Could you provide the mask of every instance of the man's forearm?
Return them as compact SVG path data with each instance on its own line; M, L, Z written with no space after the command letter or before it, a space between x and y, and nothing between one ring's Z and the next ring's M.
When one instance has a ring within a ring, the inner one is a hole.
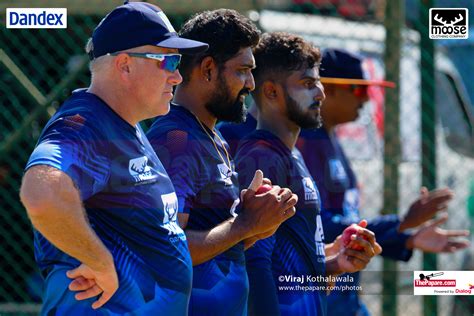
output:
M53 167L39 165L30 168L25 174L20 192L20 196L34 227L47 239L59 249L94 269L100 270L114 264L111 254L89 225L78 190L69 176Z
M248 228L246 230L244 225L240 223L238 217L232 218L207 231L185 230L186 235L193 263L193 265L197 265L207 261L213 258L245 239L250 237Z
M39 215L30 215L33 226L47 239L59 249L95 270L103 270L110 266L113 262L112 255L95 233L90 226L85 217L84 210L80 207L73 207L58 203L58 207L50 208L44 211Z

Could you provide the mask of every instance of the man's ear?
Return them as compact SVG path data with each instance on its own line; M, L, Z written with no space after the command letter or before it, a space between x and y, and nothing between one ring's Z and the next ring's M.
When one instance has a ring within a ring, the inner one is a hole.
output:
M217 66L215 60L211 56L207 56L201 61L200 68L200 74L203 79L208 82L210 82L213 78L217 78Z
M114 63L114 67L118 70L121 76L123 75L127 75L130 73L131 69L131 57L126 54L119 54L119 55L115 57Z
M270 100L275 100L278 96L277 86L276 82L275 82L271 80L267 80L263 82L262 87L262 92L265 98L269 99Z

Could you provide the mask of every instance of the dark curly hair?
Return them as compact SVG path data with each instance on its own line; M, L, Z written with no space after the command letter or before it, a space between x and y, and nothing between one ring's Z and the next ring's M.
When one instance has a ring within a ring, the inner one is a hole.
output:
M197 14L190 18L183 26L179 33L180 37L204 42L209 44L209 48L206 52L196 55L183 55L179 69L182 75L184 84L189 82L192 69L206 57L211 56L216 62L219 67L223 66L225 62L232 58L238 53L240 49L248 47L253 48L258 44L260 37L260 32L255 25L247 18L234 10L228 9L217 9L219 10L207 11Z
M272 32L263 34L259 43L253 50L256 63L256 68L252 70L256 84L256 92L258 91L258 87L266 80L270 79L275 80L286 78L289 72L306 68L312 68L316 65L319 65L321 61L321 54L320 50L309 42L305 40L300 36L283 32Z

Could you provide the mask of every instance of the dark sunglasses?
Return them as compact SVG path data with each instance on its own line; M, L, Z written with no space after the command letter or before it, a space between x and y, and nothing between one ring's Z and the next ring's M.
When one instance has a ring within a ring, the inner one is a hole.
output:
M180 64L182 54L166 54L146 53L124 52L115 52L117 53L112 53L106 54L112 56L116 56L123 53L128 55L132 57L144 58L158 60L158 67L163 70L171 72L175 72L178 68Z

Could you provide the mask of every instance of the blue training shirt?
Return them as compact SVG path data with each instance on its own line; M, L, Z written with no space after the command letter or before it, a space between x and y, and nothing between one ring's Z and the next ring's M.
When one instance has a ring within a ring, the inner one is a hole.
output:
M261 169L266 177L274 184L291 189L299 198L296 208L296 214L281 225L273 236L259 241L246 251L246 261L250 284L249 307L249 315L326 315L326 291L306 291L296 288L288 290L285 286L323 286L327 285L321 280L311 278L326 277L325 264L324 237L320 213L321 207L317 188L307 169L300 152L296 148L290 151L274 134L264 130L256 130L243 139L239 145L236 156L236 164L239 171L239 181L242 187L246 187L251 181L256 169ZM291 279L291 277L301 277L304 279Z
M176 189L179 203L179 212L189 214L186 230L208 231L237 214L239 210L240 194L237 177L232 161L229 169L226 152L228 148L227 144L222 142L203 123L202 127L197 118L188 110L181 106L171 105L170 113L156 119L147 135L153 147L163 163ZM248 282L245 266L245 259L243 249L243 243L239 243L223 253L208 261L194 267L192 296L189 309L190 315L246 315L248 291Z
M322 217L326 239L332 242L347 226L360 220L359 208L360 192L357 185L357 179L343 150L336 137L328 133L323 127L319 129L302 130L296 146L299 148L307 164L309 171L316 182L320 192L323 206ZM369 220L367 228L375 233L377 241L383 248L382 256L397 260L408 261L413 252L405 248L406 241L410 235L403 233L398 233L399 220L397 215L381 215ZM348 290L344 291L332 291L328 298L328 315L355 315L359 312L366 311L355 290ZM354 283L337 283L337 285L345 285L353 288L359 283L360 273L353 273Z
M325 240L330 243L349 225L359 221L359 191L356 177L350 166L350 162L345 156L342 148L335 137L330 137L323 127L319 129L303 129L295 147L299 148L311 175L315 181L319 190L323 207L321 215L324 228ZM382 215L369 220L367 228L374 232L378 242L383 248L382 256L396 260L408 261L413 252L405 248L406 241L410 235L405 233L398 233L398 226L400 222L396 215ZM333 291L328 300L328 315L338 315L342 313L355 314L357 310L363 307L355 290L348 290L343 292ZM256 119L248 113L246 122L238 125L230 123L223 123L218 126L221 133L235 150L239 141L256 129ZM354 284L342 284L352 286L359 284L359 273L354 273Z
M177 223L177 197L173 186L166 172L139 125L131 126L117 114L104 102L93 94L81 90L74 93L48 122L41 135L37 145L28 162L26 169L39 165L47 165L63 171L71 178L79 191L91 226L113 256L119 280L119 289L100 310L92 310L91 305L97 298L80 301L75 300L74 293L67 288L71 280L66 277L66 271L79 266L80 262L56 248L39 232L35 231L35 256L45 281L42 315L114 315L131 312L135 315L151 315L159 312L168 315L186 315L191 290L192 266L185 235Z

